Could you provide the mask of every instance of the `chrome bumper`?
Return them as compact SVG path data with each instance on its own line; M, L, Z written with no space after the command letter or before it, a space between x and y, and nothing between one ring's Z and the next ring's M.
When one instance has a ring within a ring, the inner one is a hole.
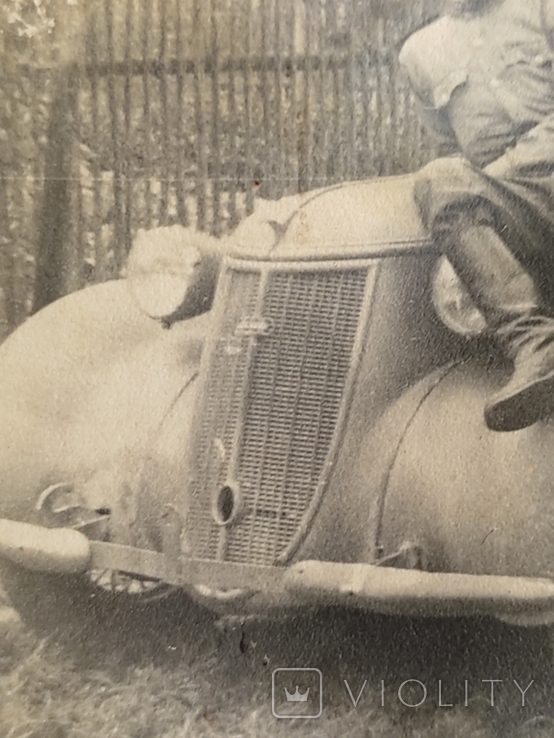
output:
M92 569L113 569L148 578L161 580L186 589L202 585L221 591L240 589L260 594L271 593L273 602L276 598L285 606L311 604L340 605L393 614L436 616L489 615L519 624L539 625L554 622L554 581L544 578L446 573L436 573L378 566L364 563L339 563L324 561L300 561L288 567L271 567L198 560L115 544L89 540L77 531L64 528L50 529L0 518L0 555L25 568L52 573L80 574Z

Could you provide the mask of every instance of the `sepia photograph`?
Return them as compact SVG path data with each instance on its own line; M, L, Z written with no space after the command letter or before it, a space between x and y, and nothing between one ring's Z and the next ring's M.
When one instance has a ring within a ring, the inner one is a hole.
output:
M554 0L1 0L0 13L0 738L554 738Z

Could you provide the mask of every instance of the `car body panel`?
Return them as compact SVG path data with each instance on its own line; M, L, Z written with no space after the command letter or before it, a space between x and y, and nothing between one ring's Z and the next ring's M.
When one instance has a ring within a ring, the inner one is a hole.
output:
M485 398L506 380L508 367L490 367L475 359L453 367L433 388L419 407L399 446L389 477L382 526L383 555L396 550L403 541L417 542L427 553L430 570L485 574L507 574L521 576L552 576L554 572L554 484L551 471L554 446L554 424L549 418L519 432L497 433L485 428L482 411Z
M253 215L246 219L237 227L229 241L230 252L239 257L278 260L297 260L363 258L385 254L416 252L433 249L432 244L419 219L413 197L414 177L409 175L340 184L320 190L259 203Z
M1 433L0 454L0 514L16 518L35 516L34 506L40 494L48 485L64 481L86 489L92 506L112 507L116 496L127 483L126 476L137 474L137 461L144 458L157 428L188 380L190 370L197 371L208 315L166 332L142 314L131 299L125 282L120 280L89 288L58 301L31 318L2 345L0 352Z

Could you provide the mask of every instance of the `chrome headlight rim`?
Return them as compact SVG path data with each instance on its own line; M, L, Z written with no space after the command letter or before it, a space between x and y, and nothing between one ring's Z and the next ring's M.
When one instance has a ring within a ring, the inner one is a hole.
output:
M485 318L472 299L467 289L446 256L442 255L436 260L431 277L431 297L436 313L444 325L457 334L469 339L479 336L486 335L489 331Z

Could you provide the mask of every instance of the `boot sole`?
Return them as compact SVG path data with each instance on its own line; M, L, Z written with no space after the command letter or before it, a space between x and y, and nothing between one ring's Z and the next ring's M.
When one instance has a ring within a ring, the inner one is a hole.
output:
M541 380L521 389L517 392L497 402L494 402L485 408L485 422L492 431L506 432L515 431L531 426L540 420L549 416L554 412L554 370Z

